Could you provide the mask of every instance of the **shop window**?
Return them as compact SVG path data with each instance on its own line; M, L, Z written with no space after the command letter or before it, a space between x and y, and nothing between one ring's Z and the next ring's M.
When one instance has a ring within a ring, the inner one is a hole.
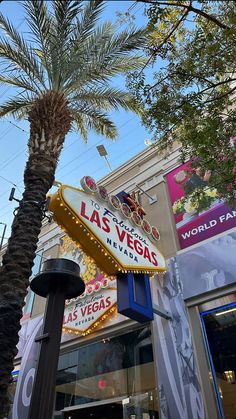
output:
M215 386L221 417L225 419L236 419L236 303L232 303L212 310L206 311L201 313L202 322L210 361L212 370L212 376Z
M149 326L141 329L131 331L122 335L100 340L100 341L82 346L77 349L60 356L57 376L56 395L56 404L55 409L57 412L73 406L79 406L86 408L85 404L94 403L100 405L104 401L110 405L107 408L107 414L109 418L108 410L113 411L122 412L121 416L117 413L119 418L130 418L137 410L143 414L139 418L158 418L158 405L156 393L156 386L154 374L153 355L151 341L150 330ZM88 409L85 414L77 417L87 417ZM92 415L95 407L90 406ZM118 406L112 400L119 400ZM64 412L65 418L69 417ZM73 418L78 416L71 415ZM79 410L81 415L82 409Z

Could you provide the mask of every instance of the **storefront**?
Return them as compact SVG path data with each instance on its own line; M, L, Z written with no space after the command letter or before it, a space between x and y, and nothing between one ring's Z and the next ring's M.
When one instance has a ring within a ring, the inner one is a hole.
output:
M55 411L61 412L63 418L102 418L106 419L115 418L148 418L152 419L159 418L159 410L156 387L155 373L150 326L131 325L115 333L111 331L89 343L78 343L74 349L69 349L60 355L57 378Z
M74 301L69 301L66 305L56 387L54 419L108 419L206 419L236 419L235 386L236 360L235 324L236 320L236 281L235 274L236 234L232 227L235 222L236 213L231 211L221 202L216 201L213 191L205 190L211 198L208 206L194 213L191 205L180 205L179 201L185 193L183 181L187 181L185 167L176 168L176 159L157 162L149 159L150 149L137 158L143 160L146 155L147 167L143 172L136 161L110 174L106 181L115 195L122 190L132 190L137 183L149 195L143 195L143 202L152 226L159 222L161 237L158 246L167 257L167 273L155 275L151 280L152 302L170 315L167 319L155 314L153 322L142 324L132 321L116 312L116 281L114 276L105 274L98 268L93 259L57 228L45 226L45 233L41 236L39 250L44 249L43 258L60 257L72 259L80 265L81 273L87 285L86 294ZM44 308L43 301L36 297L33 307L32 318L22 325L17 364L25 352L27 343ZM166 183L156 175L157 168L165 167L165 174L170 173ZM174 191L170 198L175 217L168 206L167 186ZM127 171L139 167L131 176ZM30 395L30 387L26 387L26 396ZM13 419L27 418L18 414ZM86 236L86 240L94 241L93 237Z
M92 323L76 326L70 313L74 313L77 300L68 304L65 313L61 351L58 367L56 390L54 419L74 419L78 418L89 419L152 419L156 418L169 419L205 419L235 419L236 413L235 392L236 350L235 334L236 324L236 287L234 279L235 254L234 250L236 233L230 232L179 253L176 257L168 260L168 274L151 279L153 302L169 312L171 320L156 315L153 322L142 325L127 319L115 311L107 312L101 311ZM66 237L61 239L60 254L74 259L79 258L84 270L85 275L99 278L100 272L73 245ZM29 335L35 328L36 318L27 322L21 332L21 343L29 341ZM103 289L105 298L114 291L114 280L109 287ZM25 345L21 345L21 356L26 350ZM99 318L100 322L92 332L93 324L98 323ZM79 308L86 307L80 303ZM227 265L223 262L227 258Z
M206 408L209 418L236 419L236 390L235 386L236 360L236 291L235 276L236 232L233 230L192 249L177 256L177 264L183 284L183 296L188 309L195 348L195 352L199 367Z
M156 419L160 417L160 410L156 377L156 368L153 351L152 337L150 324L141 325L123 318L120 322L122 316L115 312L105 324L90 336L78 336L70 330L70 333L63 332L61 353L59 359L57 376L54 414L53 418L75 419L79 418L88 419ZM32 357L33 353L32 346L36 332L42 323L41 316L24 323L21 332L18 359L22 359L21 367L26 371L20 378L13 411L13 419L21 419L27 416L32 385L33 369ZM16 379L13 385L15 390Z
M203 394L206 416L210 419L235 419L236 415L235 390L236 348L235 342L236 282L236 275L235 271L236 263L236 234L235 230L236 212L225 203L219 196L216 189L211 187L211 171L203 172L199 167L197 158L173 169L166 176L170 200L180 249L170 265L170 277L176 276L179 280L181 291L179 292L187 310L186 331L192 333L193 347L199 372L199 383ZM198 194L198 199L193 198ZM175 296L174 301L178 303Z
M54 419L60 418L71 419L81 418L98 419L155 419L160 417L160 410L156 374L157 368L154 357L152 333L150 323L141 324L131 320L117 312L117 293L116 278L105 276L91 259L66 235L59 239L58 256L70 259L80 264L81 272L87 284L83 295L66 302L63 325L61 345L56 384ZM41 334L42 316L38 316L28 321L23 322L18 346L19 352L17 357L26 373L21 375L14 410L13 419L20 419L27 414L34 373L29 372L37 366L32 357L34 350L32 346L37 332Z
M112 417L122 419L150 419L159 418L159 408L151 331L150 324L141 325L117 313L116 303L117 299L117 286L115 278L105 276L91 259L66 236L60 238L59 256L68 258L80 264L82 274L87 284L85 291L83 295L66 303L64 317L61 354L59 360L56 386L55 417L72 418L82 417L107 419Z

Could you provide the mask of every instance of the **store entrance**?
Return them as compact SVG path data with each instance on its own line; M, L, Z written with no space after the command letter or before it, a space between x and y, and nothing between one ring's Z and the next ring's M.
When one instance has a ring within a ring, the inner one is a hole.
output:
M108 404L103 404L103 405L84 408L64 413L63 419L123 419L123 407L121 403L110 403Z
M145 326L122 334L104 338L94 342L84 344L77 348L61 354L59 359L56 390L55 419L101 419L158 419L159 404L154 371L155 367L153 357L150 326Z

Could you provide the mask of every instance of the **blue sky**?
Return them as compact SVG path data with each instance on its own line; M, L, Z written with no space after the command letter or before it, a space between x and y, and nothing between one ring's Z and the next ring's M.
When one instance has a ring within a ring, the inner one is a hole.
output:
M85 175L89 175L98 180L109 173L109 170L104 159L100 157L95 146L101 144L105 145L108 155L108 160L113 170L145 148L144 140L151 137L141 124L138 117L131 113L123 112L117 112L111 115L119 130L119 135L116 142L112 142L91 132L89 136L89 140L87 144L83 143L78 134L74 133L68 133L56 174L56 179L63 183L70 184L74 186L80 186L79 180ZM10 228L13 218L13 211L17 204L15 201L10 202L8 198L14 183L16 186L16 197L20 199L23 191L23 172L27 156L27 145L29 130L29 125L27 121L15 121L9 118L0 121L0 223L7 223L6 239L10 234ZM115 21L117 20L116 11L126 12L130 8L136 20L136 26L145 26L146 20L143 15L144 5L138 3L134 4L134 1L119 0L113 1L108 1L102 19ZM20 2L12 0L4 0L0 5L0 10L3 15L8 17L17 28L27 36L27 29L24 18L24 11ZM0 104L10 96L11 90L9 87L0 84ZM121 80L120 78L115 81L115 85L121 85ZM0 237L2 234L3 225L0 224ZM126 24L123 24L125 29Z

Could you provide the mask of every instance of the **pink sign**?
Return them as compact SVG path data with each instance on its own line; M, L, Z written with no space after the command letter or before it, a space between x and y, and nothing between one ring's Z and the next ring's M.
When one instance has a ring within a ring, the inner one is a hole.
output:
M215 235L230 229L236 227L236 212L228 207L219 197L216 189L212 188L210 184L211 171L206 171L203 173L197 164L197 158L191 168L190 161L182 165L170 172L167 176L167 182L179 240L181 249L185 248L209 238Z

